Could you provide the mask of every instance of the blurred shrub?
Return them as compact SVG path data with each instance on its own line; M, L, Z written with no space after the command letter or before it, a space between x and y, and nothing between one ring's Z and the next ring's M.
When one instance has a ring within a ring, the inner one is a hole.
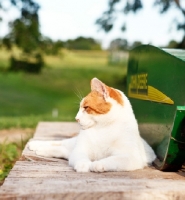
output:
M3 143L5 144L0 144L0 152L1 156L0 161L0 181L4 180L5 176L6 178L8 174L11 169L12 168L15 161L18 157L19 156L18 154L18 150L16 145L12 143L7 144Z
M34 55L28 57L28 55L25 56L19 59L16 58L12 56L10 60L11 60L10 64L9 71L13 71L17 72L18 71L22 71L32 73L40 73L42 68L44 64L42 56L40 53L38 53Z
M28 138L24 140L20 139L22 140L20 141L8 143L5 141L2 143L0 143L0 185L1 185L6 177L7 177L15 162L20 158L22 151L24 148L30 137L29 135Z

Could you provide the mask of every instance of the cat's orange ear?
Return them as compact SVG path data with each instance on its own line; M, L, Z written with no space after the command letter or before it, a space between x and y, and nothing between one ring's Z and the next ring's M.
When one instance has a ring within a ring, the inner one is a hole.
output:
M91 91L96 91L100 93L105 99L109 97L109 93L105 84L103 83L98 79L97 78L93 78L91 81Z

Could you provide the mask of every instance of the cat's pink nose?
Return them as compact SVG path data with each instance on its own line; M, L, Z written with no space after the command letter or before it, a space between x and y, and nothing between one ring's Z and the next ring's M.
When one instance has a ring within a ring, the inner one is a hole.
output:
M77 118L75 118L78 123L81 121Z

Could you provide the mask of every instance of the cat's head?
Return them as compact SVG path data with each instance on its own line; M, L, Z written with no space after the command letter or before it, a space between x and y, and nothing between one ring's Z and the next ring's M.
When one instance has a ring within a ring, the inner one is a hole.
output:
M75 118L79 124L80 124L82 129L86 129L91 127L95 125L99 125L109 123L114 120L116 116L119 112L121 108L124 104L124 102L122 94L120 91L113 88L109 87L96 78L91 79L91 91L86 97L82 99L79 110Z

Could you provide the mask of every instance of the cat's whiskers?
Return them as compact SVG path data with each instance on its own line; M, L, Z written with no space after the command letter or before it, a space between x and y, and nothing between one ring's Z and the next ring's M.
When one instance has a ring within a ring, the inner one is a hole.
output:
M75 106L76 104L79 105L79 102L74 102Z
M79 99L81 101L83 99L83 95L81 93L78 88L74 88L76 89L74 90L73 91Z

